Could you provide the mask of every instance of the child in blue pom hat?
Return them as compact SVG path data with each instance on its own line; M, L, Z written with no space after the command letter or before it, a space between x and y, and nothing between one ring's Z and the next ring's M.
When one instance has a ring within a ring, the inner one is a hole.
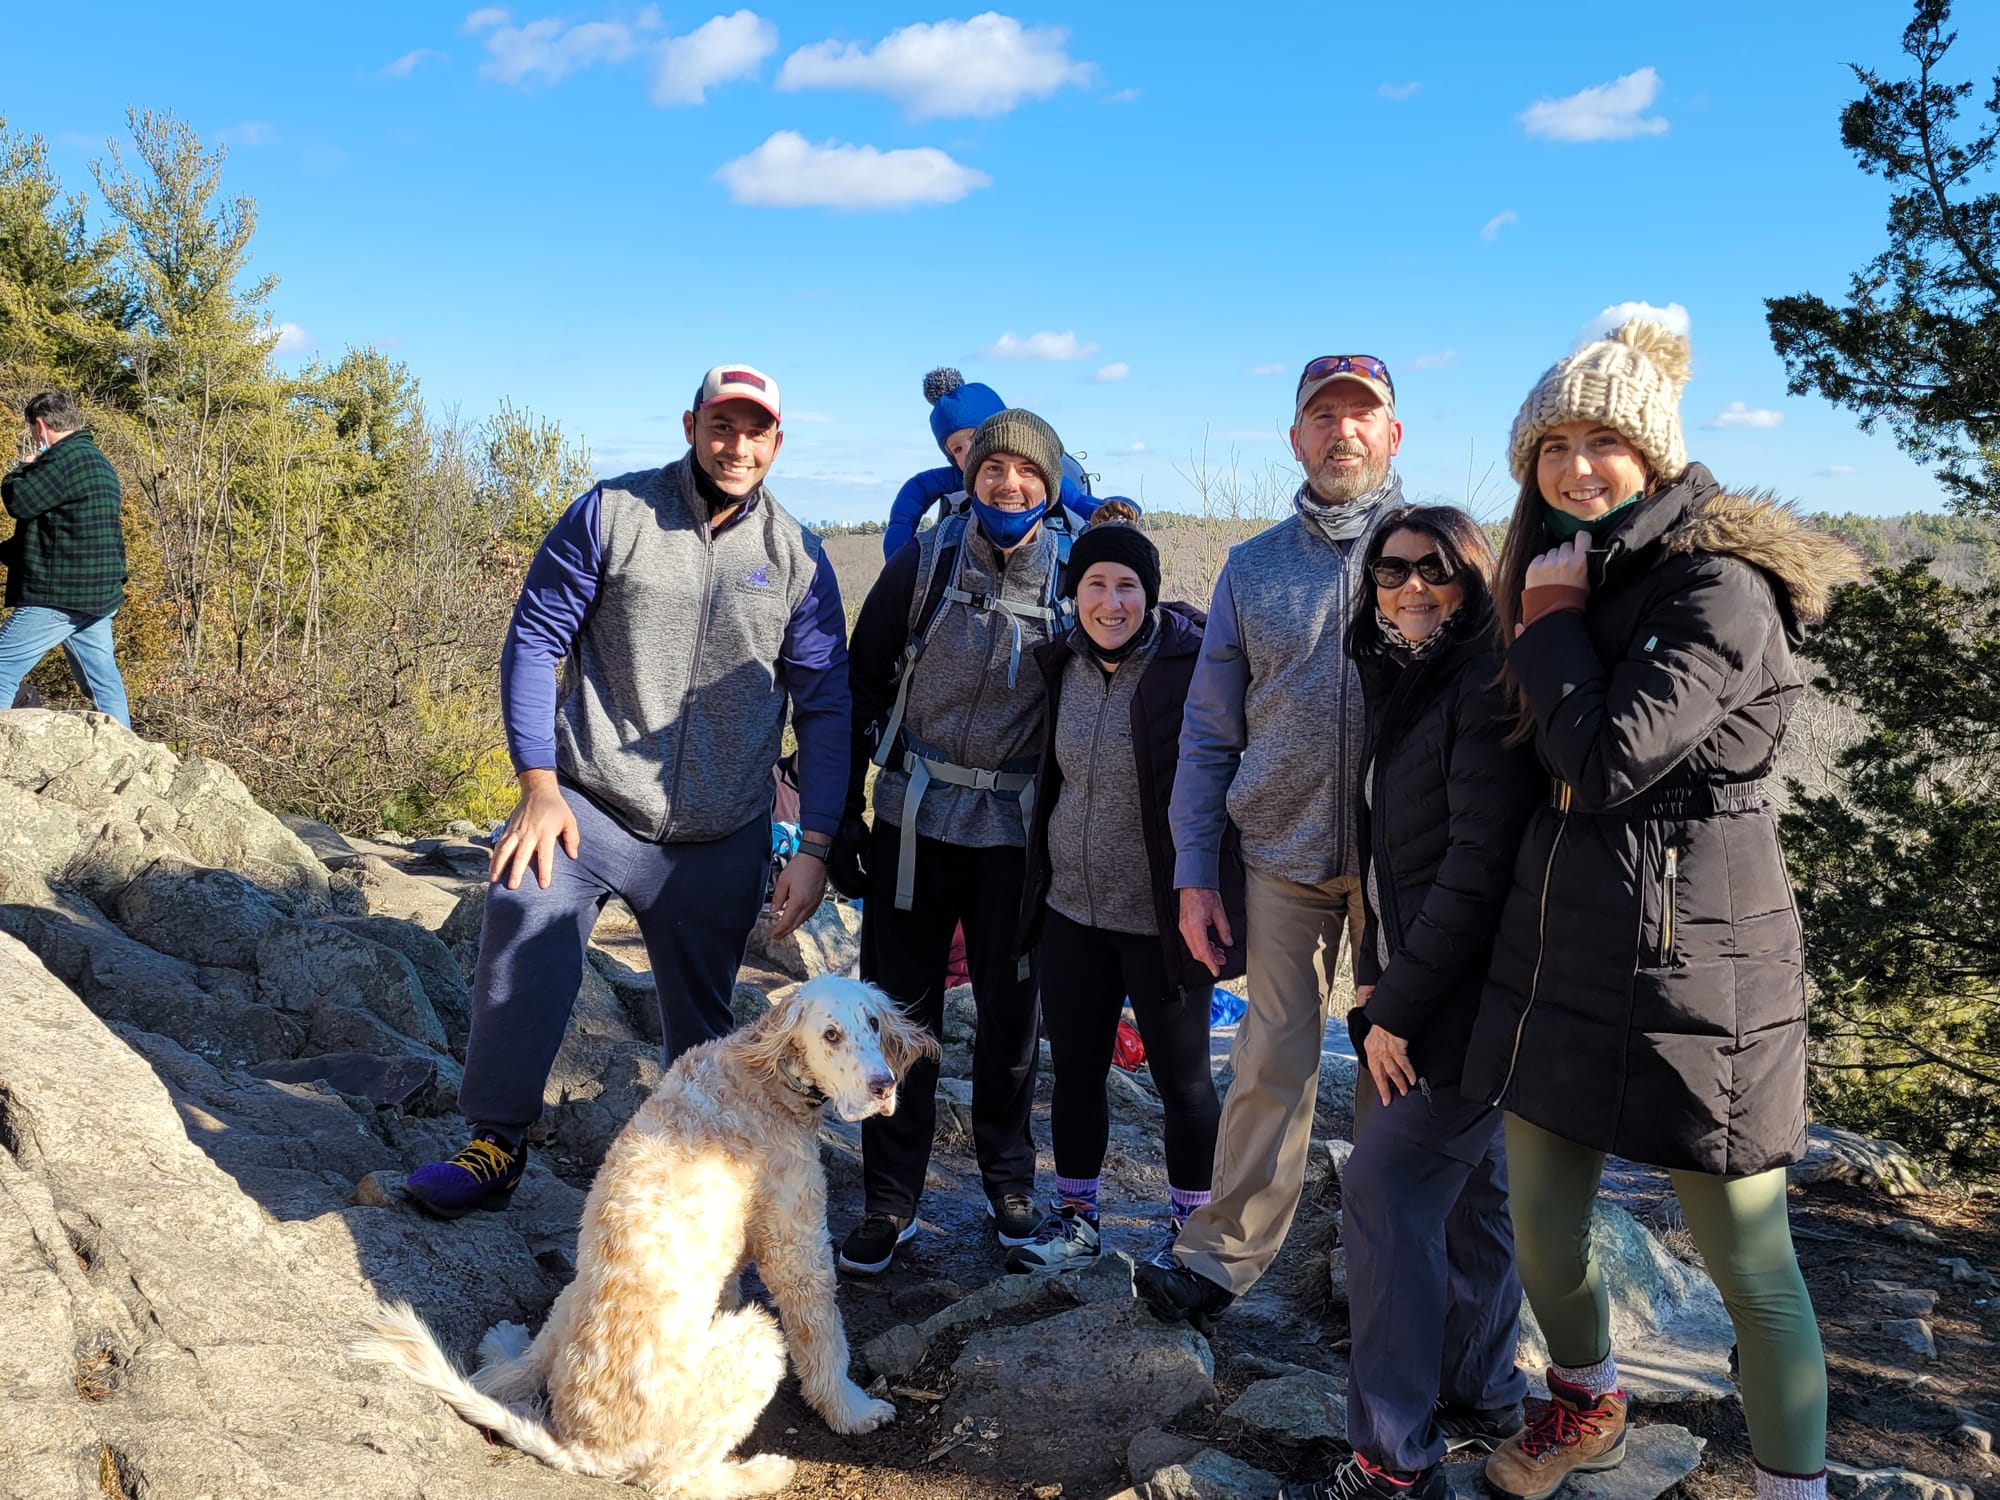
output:
M958 370L943 366L926 373L923 386L925 397L931 403L930 424L937 444L950 463L915 474L905 483L894 500L884 538L884 559L892 557L915 536L925 515L936 502L964 493L965 481L960 465L978 426L1007 407L990 385L966 381ZM1065 453L1060 493L1061 505L1079 517L1088 515L1093 504L1080 466ZM1082 528L1080 519L1072 530Z

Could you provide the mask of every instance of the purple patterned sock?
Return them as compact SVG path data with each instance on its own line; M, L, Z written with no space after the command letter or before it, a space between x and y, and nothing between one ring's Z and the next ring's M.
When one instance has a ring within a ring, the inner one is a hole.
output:
M1058 1175L1055 1180L1058 1204L1074 1204L1081 1208L1087 1217L1093 1220L1097 1219L1100 1178L1072 1179Z
M1191 1216L1195 1209L1210 1202L1212 1195L1209 1190L1190 1190L1176 1187L1169 1183L1170 1213L1177 1228Z

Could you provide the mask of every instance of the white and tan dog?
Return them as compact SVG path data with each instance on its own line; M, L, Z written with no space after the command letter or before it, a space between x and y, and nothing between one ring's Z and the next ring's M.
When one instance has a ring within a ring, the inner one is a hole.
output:
M937 1044L872 985L829 975L813 980L752 1025L682 1056L611 1145L587 1199L579 1237L577 1272L531 1343L517 1325L501 1324L480 1344L481 1368L468 1381L407 1303L388 1304L353 1352L401 1368L447 1401L466 1419L558 1469L644 1485L659 1495L706 1500L771 1493L790 1482L795 1464L773 1453L732 1460L784 1376L787 1342L808 1403L839 1433L863 1434L894 1418L894 1406L867 1396L848 1376L849 1351L838 1307L817 1134L821 1105L829 1103L848 1121L894 1111L900 1077L918 1056L936 1054ZM762 1307L737 1305L738 1275L751 1262L776 1300L784 1335Z

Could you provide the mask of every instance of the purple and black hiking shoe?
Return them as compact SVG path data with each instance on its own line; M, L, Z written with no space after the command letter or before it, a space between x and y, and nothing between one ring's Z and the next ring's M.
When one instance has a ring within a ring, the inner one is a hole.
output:
M404 1194L413 1204L437 1218L454 1219L474 1210L498 1210L506 1207L522 1178L527 1160L526 1144L512 1149L496 1132L480 1129L463 1149L447 1161L426 1164L411 1172L405 1180Z

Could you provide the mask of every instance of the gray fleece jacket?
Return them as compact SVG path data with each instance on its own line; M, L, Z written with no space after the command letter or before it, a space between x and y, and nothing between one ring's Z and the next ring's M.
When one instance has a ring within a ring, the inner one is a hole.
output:
M1109 675L1086 650L1080 650L1065 667L1053 744L1062 779L1048 828L1050 880L1047 904L1066 918L1085 926L1136 935L1159 935L1132 736L1132 705L1140 681L1158 646L1158 626L1151 624L1152 639Z
M1222 838L1229 818L1239 826L1247 867L1279 878L1311 885L1358 874L1352 803L1364 751L1366 724L1361 684L1342 646L1369 532L1336 544L1298 513L1233 548L1217 582L1183 720L1179 766L1170 809L1177 888L1218 887ZM1378 515L1401 502L1393 474L1373 507Z

